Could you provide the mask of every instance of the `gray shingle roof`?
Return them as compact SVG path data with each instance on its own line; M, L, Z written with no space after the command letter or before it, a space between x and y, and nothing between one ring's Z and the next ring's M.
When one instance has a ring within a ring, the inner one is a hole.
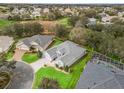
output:
M89 62L86 67L84 71L80 77L80 78L76 86L76 88L81 89L86 89L90 88L93 89L91 88L102 89L113 89L120 88L124 88L124 72L116 69L115 68L111 68L106 65L101 63L97 63Z
M31 47L31 42L36 42L39 46L43 48L51 41L52 41L52 40L54 36L50 35L52 36L48 35L34 35L34 36L26 38L21 40L20 42L22 42L29 47Z
M10 46L11 46L14 41L12 37L6 36L0 36L0 53L4 51L7 51Z
M84 55L86 51L87 50L74 43L70 41L65 41L65 42L59 45L47 50L47 52L52 58L57 57L56 61L57 60L61 60L64 64L65 65L70 66L76 61ZM59 56L60 53L61 56Z

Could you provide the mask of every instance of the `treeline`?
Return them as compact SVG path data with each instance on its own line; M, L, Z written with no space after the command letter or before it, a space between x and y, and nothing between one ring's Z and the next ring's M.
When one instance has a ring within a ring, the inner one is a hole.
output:
M81 20L87 16L81 17L79 17L82 19L77 18L77 19L72 18L72 21L70 17L70 19L69 22L74 26L70 29L65 28L67 27L62 26L58 26L56 29L56 35L61 38L68 39L69 39L79 44L84 46L89 47L101 53L111 57L114 59L123 61L124 63L124 21L123 21L119 19L113 20L113 24L105 25L99 23L92 25L88 26L86 25L87 21L85 18L85 22ZM78 24L80 25L77 25Z
M41 34L43 30L43 27L40 23L36 22L28 22L24 23L15 23L5 27L2 29L1 28L0 35L6 35L11 36L16 38L20 38L34 35L39 34Z

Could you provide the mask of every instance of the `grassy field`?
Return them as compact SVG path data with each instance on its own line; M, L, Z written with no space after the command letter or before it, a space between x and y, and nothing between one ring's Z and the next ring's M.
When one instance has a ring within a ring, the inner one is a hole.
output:
M14 21L4 20L5 19L0 19L0 28L4 27L13 23L14 23Z
M57 19L58 23L59 23L67 27L71 27L69 24L68 19L70 18L66 17L58 20Z
M31 63L37 61L39 59L40 59L37 54L38 53L25 53L22 58L22 60L28 63Z
M90 60L91 56L89 53L88 55L87 55L83 58L79 60L77 60L79 61L75 63L71 68L73 71L72 73L66 74L62 72L58 71L51 67L42 68L37 72L35 74L35 81L33 87L34 88L39 88L40 84L41 84L41 80L45 77L52 79L54 79L58 81L61 88L67 89L74 88L83 70L89 60Z

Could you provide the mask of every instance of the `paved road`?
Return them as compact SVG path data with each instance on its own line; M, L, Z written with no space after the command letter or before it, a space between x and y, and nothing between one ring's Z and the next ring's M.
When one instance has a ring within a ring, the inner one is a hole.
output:
M49 62L49 60L45 58L41 58L43 59L39 59L39 60L35 62L30 64L34 71L35 72L37 72L40 68L44 66L44 64Z
M33 70L30 65L27 64L23 62L17 62L16 65L16 67L13 71L13 77L9 86L8 85L8 89L31 89L32 87L34 77L34 73Z

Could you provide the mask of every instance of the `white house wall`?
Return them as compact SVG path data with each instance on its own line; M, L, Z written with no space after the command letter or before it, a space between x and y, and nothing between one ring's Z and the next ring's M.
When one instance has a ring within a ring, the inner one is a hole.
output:
M52 61L52 59L48 53L47 52L43 52L43 57L44 57L49 60Z
M29 51L29 47L23 44L19 46L17 46L18 49L25 50Z

